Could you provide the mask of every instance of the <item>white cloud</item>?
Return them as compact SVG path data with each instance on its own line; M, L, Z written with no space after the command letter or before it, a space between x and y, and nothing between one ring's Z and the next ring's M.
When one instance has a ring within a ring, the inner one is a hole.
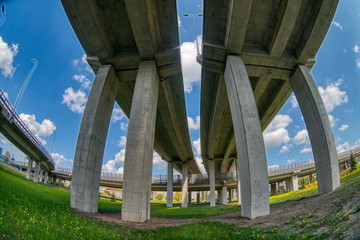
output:
M283 115L279 114L272 121L264 132L263 135L266 148L269 149L280 146L281 145L289 142L291 139L286 128L292 121L291 117L288 115Z
M5 42L3 40L1 36L0 37L0 64L1 74L5 77L12 77L16 69L13 65L14 61L14 57L17 55L18 51L18 44L11 44L10 46Z
M336 119L333 115L329 114L328 115L329 120L332 128L333 127L337 124L335 123L340 119Z
M341 24L335 21L332 21L331 25L332 25L341 30L343 30L343 28Z
M73 79L81 84L81 87L85 89L90 89L90 86L91 82L85 75L81 74L75 74L77 75L73 75Z
M309 144L310 143L308 133L306 129L299 131L294 138L293 141L296 145L307 144Z
M199 130L200 128L200 116L196 116L195 119L192 118L188 116L187 119L190 131L191 130Z
M81 90L81 89L75 92L73 88L72 87L68 87L70 88L66 89L63 95L63 99L62 101L63 105L64 103L69 107L72 112L82 114L84 111L87 100L87 98L86 93Z
M167 166L167 162L160 157L162 156L158 155L154 150L153 152L153 167L154 165L157 169L161 170L166 168Z
M344 142L344 143L337 146L337 148L336 148L338 153L344 152L350 150L350 146L348 142Z
M340 125L342 126L338 129L341 131L347 130L346 129L350 126L346 124L344 125Z
M195 149L195 155L198 157L202 156L201 155L201 142L199 137L197 140L192 141L193 145Z
M287 163L290 163L295 162L295 159L290 159L292 160L287 160Z
M66 162L72 163L73 161L72 159L68 159L64 157L64 156L58 153L52 153L51 155L54 161L56 166L58 166L64 163L68 163Z
M110 160L102 166L102 171L107 172L119 172L123 171L123 169L122 171L120 166L120 168L116 168L116 165L121 165L123 166L125 158L125 148L123 148L116 154L114 159Z
M192 91L193 85L198 84L200 83L201 77L201 65L196 61L197 53L196 41L192 42L185 42L181 44L180 49L181 57L181 61L183 76L184 85L184 89L186 93L190 93ZM199 46L201 46L201 36L198 36Z
M293 145L289 144L287 145L283 145L279 151L277 152L282 153L289 152L292 146Z
M179 15L177 15L178 23L178 27L182 27L182 24L181 19Z
M360 48L359 45L355 44L355 45L353 49L353 50L355 53L359 53L360 52Z
M298 102L295 96L296 95L292 95L290 99L292 107L293 108L299 107L298 106Z
M35 115L31 115L22 113L19 115L22 120L28 127L33 134L38 138L40 142L44 145L46 144L46 141L41 138L43 137L47 137L51 135L56 129L55 125L51 120L45 119L40 123L36 121L36 119Z
M343 81L344 80L340 79L334 83L330 83L326 88L321 87L317 87L324 103L326 109L329 114L336 107L348 102L348 97L346 92L339 89L339 87Z
M122 122L120 124L120 129L124 131L127 131L128 127L128 123Z
M122 110L121 109L121 108L116 107L114 108L113 109L113 110L111 118L111 122L114 123L125 118L126 118L126 116Z
M355 146L360 145L360 137L359 139L355 141Z
M125 147L126 146L127 138L126 136L121 136L119 141L118 144L119 147Z
M360 58L357 58L356 61L356 66L359 70L360 68Z
M73 61L73 65L78 68L78 71L83 71L83 69L84 69L90 73L94 74L93 73L93 72L86 59L87 57L87 56L85 53L81 58L75 59Z
M305 148L300 151L301 154L312 152L312 148L310 146L309 148Z

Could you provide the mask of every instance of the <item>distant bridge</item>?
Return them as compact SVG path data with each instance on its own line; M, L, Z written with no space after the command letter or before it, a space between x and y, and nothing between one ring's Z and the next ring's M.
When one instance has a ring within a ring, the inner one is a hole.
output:
M26 125L19 116L6 97L3 91L0 88L0 131L6 138L26 155L29 157L31 165L32 165L32 161L35 161L36 168L47 172L51 171L55 169L55 164L50 154Z

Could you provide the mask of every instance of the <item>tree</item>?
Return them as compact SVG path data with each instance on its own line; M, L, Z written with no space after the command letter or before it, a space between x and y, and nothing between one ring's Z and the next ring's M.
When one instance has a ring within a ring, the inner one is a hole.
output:
M356 167L357 163L354 156L352 152L351 151L350 160L350 164L351 170L349 171L353 171L356 170L357 166Z
M164 196L161 194L157 194L156 199L160 201L163 200Z
M182 198L182 193L180 192L176 192L174 196L174 200L176 201L180 201Z

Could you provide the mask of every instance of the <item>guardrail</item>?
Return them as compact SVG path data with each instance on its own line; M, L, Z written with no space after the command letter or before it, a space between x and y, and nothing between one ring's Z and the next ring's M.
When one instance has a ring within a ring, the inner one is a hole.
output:
M0 104L1 108L7 112L7 117L9 121L14 123L28 138L49 160L53 165L55 168L55 164L51 156L44 146L43 146L37 138L31 131L27 126L21 119L6 97L1 88L0 91Z

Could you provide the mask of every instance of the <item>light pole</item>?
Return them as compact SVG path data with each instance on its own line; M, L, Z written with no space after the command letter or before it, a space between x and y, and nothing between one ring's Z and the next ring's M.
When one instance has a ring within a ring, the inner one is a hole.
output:
M38 65L38 64L37 60L33 58L33 59L30 60L34 63L34 64L31 70L27 76L21 88L14 105L14 110L16 110L17 105L18 105L23 93L24 92L26 87L34 72Z
M196 58L197 62L201 64L202 62L202 61L199 49L198 39L198 35L196 27L195 16L203 16L203 14L191 14L183 13L185 14L181 14L186 17L189 16L191 16L193 19L193 23L194 27L195 37L197 52L197 56Z

